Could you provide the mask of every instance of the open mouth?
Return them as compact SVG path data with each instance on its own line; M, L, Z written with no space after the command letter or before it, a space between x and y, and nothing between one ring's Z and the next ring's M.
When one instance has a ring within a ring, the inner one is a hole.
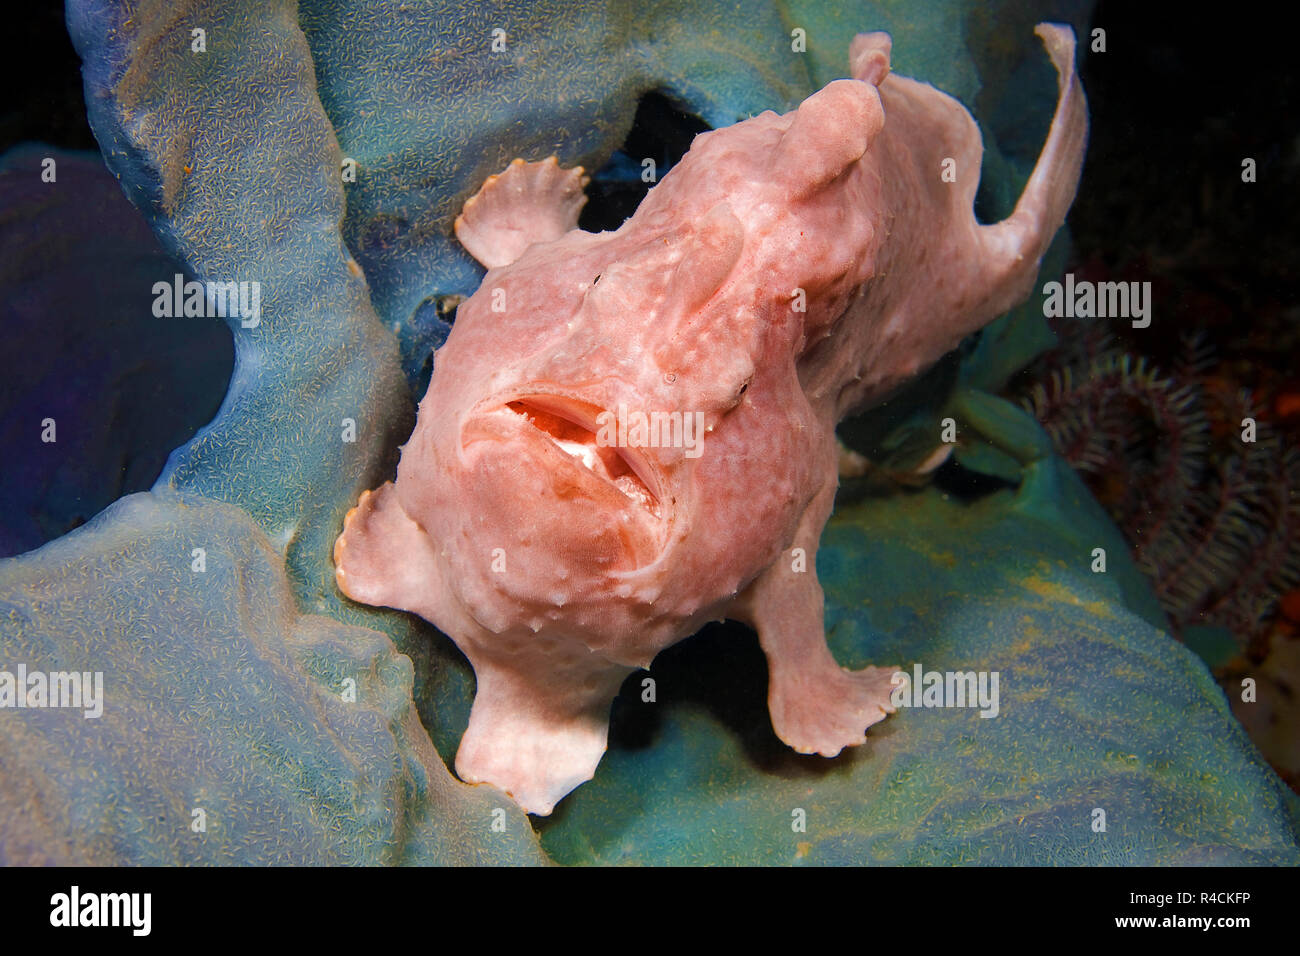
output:
M600 407L568 396L541 393L518 396L499 406L520 417L549 440L560 450L598 477L611 484L627 498L656 518L662 517L659 484L655 471L638 449L620 446L600 439L616 429L601 426L613 420L613 415Z

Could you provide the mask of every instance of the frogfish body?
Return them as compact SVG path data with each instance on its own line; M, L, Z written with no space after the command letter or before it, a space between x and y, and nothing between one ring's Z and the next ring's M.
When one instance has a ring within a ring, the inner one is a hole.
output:
M1074 35L1066 26L1037 27L1059 76L1059 100L1046 144L1011 217L983 226L972 215L983 146L973 119L959 103L931 86L889 73L890 37L861 33L850 46L851 79L833 81L785 116L769 112L703 135L619 229L594 235L575 228L586 182L580 170L518 160L483 186L456 221L457 238L488 270L479 290L459 307L393 481L361 496L334 548L338 586L354 601L418 613L452 638L474 666L478 689L455 763L462 780L497 785L529 812L544 814L593 773L606 746L610 705L625 677L711 620L736 619L754 627L770 666L769 711L776 734L796 751L834 756L891 712L892 667L840 668L827 647L814 554L838 484L835 424L842 416L878 400L1029 294L1040 260L1075 196L1087 134L1087 106L1074 67Z

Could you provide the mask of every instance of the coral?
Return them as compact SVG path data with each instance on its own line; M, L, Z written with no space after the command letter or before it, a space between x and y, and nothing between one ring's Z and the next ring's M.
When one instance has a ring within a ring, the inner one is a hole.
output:
M1263 635L1279 598L1300 580L1300 452L1286 447L1273 424L1263 417L1247 390L1219 388L1210 352L1203 337L1186 337L1183 352L1168 374L1157 369L1148 359L1111 345L1104 335L1095 331L1078 336L1071 347L1050 357L1046 379L1033 385L1023 403L1046 428L1061 455L1084 474L1130 539L1137 560L1179 632L1193 626L1220 626L1237 635L1243 646ZM1242 441L1243 421L1257 421L1255 441Z
M6 709L0 736L0 864L300 864L540 863L544 860L523 817L501 797L457 783L434 751L412 705L412 664L379 632L300 612L294 603L281 556L242 510L194 496L158 491L124 497L86 525L37 551L5 562L0 599L5 670L22 661L30 672L68 670L103 674L102 715L87 719L80 709ZM496 810L507 827L488 841L479 838ZM94 613L85 614L87 581L94 584ZM204 548L203 564L195 566L194 548ZM166 597L141 603L142 592Z

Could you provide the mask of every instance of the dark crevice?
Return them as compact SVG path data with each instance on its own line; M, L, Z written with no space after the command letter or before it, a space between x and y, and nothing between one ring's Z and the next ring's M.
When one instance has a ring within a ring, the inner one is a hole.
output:
M646 194L687 152L695 136L712 128L697 116L681 108L662 92L649 90L639 101L632 127L622 146L593 176L587 190L589 199L579 219L579 227L587 231L596 232L616 229L633 214ZM646 174L646 159L653 160L653 178Z

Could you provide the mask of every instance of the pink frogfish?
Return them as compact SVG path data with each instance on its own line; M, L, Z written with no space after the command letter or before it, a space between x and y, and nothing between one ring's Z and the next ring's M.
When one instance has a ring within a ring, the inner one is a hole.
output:
M769 112L701 136L619 229L594 235L576 228L586 182L581 170L516 160L468 201L454 227L461 244L488 269L478 291L459 306L393 481L365 493L348 515L334 551L338 587L355 602L413 611L453 639L475 668L477 691L454 766L463 781L496 785L530 813L543 814L593 774L606 746L611 705L625 677L711 620L734 619L753 626L769 664L768 709L776 735L799 753L834 756L890 713L893 667L841 668L828 649L814 555L838 485L836 422L878 400L1030 294L1042 256L1074 200L1087 136L1087 107L1074 65L1075 41L1070 28L1045 23L1036 28L1058 73L1058 101L1046 144L1010 218L982 226L972 214L983 149L978 128L959 102L929 85L889 73L891 41L885 33L860 34L849 48L851 79L833 81L786 115Z

